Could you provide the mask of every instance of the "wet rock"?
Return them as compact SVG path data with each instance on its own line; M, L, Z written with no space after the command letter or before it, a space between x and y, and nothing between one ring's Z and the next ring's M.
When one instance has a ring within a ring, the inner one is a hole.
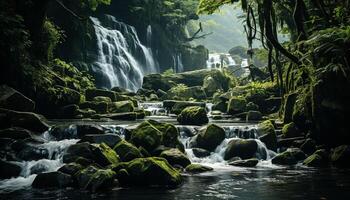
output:
M302 147L300 147L302 151L308 155L309 155L316 151L316 143L315 141L311 139L307 139L301 146Z
M89 134L84 136L83 136L80 142L86 142L98 144L104 143L108 145L108 146L112 148L118 143L122 140L121 137L115 134Z
M33 112L35 108L35 102L25 96L21 93L14 89L5 85L0 85L0 108L4 108L6 109L19 111L28 112Z
M130 101L120 101L118 102L114 102L109 104L109 112L112 113L122 113L133 112L135 108L134 107L133 103Z
M194 155L199 158L201 158L205 157L210 156L210 151L204 150L206 149L198 148L193 148L192 150Z
M277 142L279 148L288 148L294 146L295 146L296 143L299 143L299 141L305 141L305 138L303 137L296 137L294 138L279 139L278 142L278 144Z
M85 136L86 135L101 135L105 133L105 132L102 126L98 125L57 125L59 126L55 126L51 129L50 134L59 140L68 139L72 139L81 138Z
M95 110L88 108L84 109L78 109L75 113L75 118L91 118L96 115L97 112ZM80 117L81 116L83 117Z
M75 104L69 104L71 105L67 105L60 108L59 109L57 112L57 116L60 118L73 118L76 114L79 109L79 106Z
M226 113L227 111L228 104L227 101L221 101L214 103L212 109L215 110L222 111L220 112Z
M259 124L258 127L257 132L258 130L258 135L262 135L259 138L266 146L269 149L275 151L277 151L277 136L275 132L275 129L270 119Z
M291 122L291 123L284 125L282 129L282 133L284 138L290 138L302 136L302 134L296 126L294 122Z
M140 158L143 157L141 153L137 147L136 147L132 144L124 140L122 140L116 145L115 145L114 149L116 153L120 156L120 158L123 162L127 162L132 160L136 158Z
M201 100L206 99L207 96L206 95L202 87L200 86L188 87L184 85L178 85L174 87L167 91L167 93L164 97L163 95L163 99L171 99L188 100L192 98L195 99Z
M261 120L262 118L262 113L259 111L248 111L247 115L246 116L246 121L254 121Z
M89 108L96 111L99 114L104 114L108 113L108 103L106 102L97 102L91 101L87 101L82 103L78 106L82 109L87 109Z
M335 148L332 153L331 158L332 164L338 167L350 167L350 146L348 145L343 145Z
M191 140L191 145L193 147L201 148L210 151L214 151L218 145L220 145L225 138L225 130L222 128L214 124L211 124L207 126L200 129L198 134L192 139L193 140L193 144Z
M246 103L247 105L246 99L239 97L232 97L229 101L227 111L227 113L232 115L241 113L246 111Z
M194 107L188 107L186 108L178 115L177 120L180 124L189 125L201 125L205 124L209 122L206 111L204 108L196 106L192 106Z
M108 118L114 120L120 120L131 121L135 121L137 118L138 114L135 112L129 112L125 113L119 113L107 114L103 114L98 117L103 118Z
M325 149L321 149L319 150L318 150L310 156L306 158L303 162L304 165L311 167L325 167L329 165L329 154Z
M161 153L160 156L161 157L165 158L172 166L177 165L179 165L185 168L187 166L190 164L191 164L191 162L186 155L179 150L174 148L172 149L166 150Z
M18 177L22 171L21 166L17 165L17 164L5 161L4 161L0 159L0 179L9 179L14 177Z
M3 129L5 130L0 130L0 138L8 138L17 140L31 138L32 133L28 130L22 128L14 127L13 128Z
M112 103L112 101L110 97L102 96L97 96L93 98L92 101L97 102L101 102Z
M49 151L45 148L44 148L33 146L28 145L28 146L21 150L17 155L18 158L22 160L28 161L37 160L45 159L49 159Z
M64 188L70 186L72 183L72 178L70 175L62 173L63 172L48 172L50 173L46 173L38 174L34 180L33 184L32 182L32 187L37 188Z
M58 171L63 173L66 174L73 176L78 172L84 169L85 168L81 165L77 163L73 162L74 163L70 163L65 165L58 169Z
M171 113L177 114L177 115L181 113L185 108L194 106L198 106L204 108L206 107L206 103L202 102L198 102L184 101L176 101L176 103L172 106L170 110L171 110Z
M247 103L246 108L248 110L259 110L259 106L256 104L252 102L248 102L250 103Z
M117 172L117 177L120 184L126 186L130 185L143 186L163 186L174 187L179 186L182 182L182 178L179 172L172 167L164 158L151 157L147 158L138 158L133 160L129 162L119 164L112 169Z
M206 166L198 164L192 164L188 165L185 169L186 172L194 174L207 172L209 171L213 171L213 168L211 167Z
M254 157L257 151L258 147L258 145L256 141L252 139L247 139L249 140L243 139L234 139L229 142L225 151L224 158L226 160L228 160L234 157L239 157L243 159L249 159Z
M113 171L109 169L103 170L105 169L99 169L93 166L86 167L88 168L82 170L75 175L76 178L78 183L79 188L86 190L89 190L93 192L106 189L114 186L114 181L116 173Z
M284 165L292 165L296 164L300 161L305 159L306 157L306 156L300 149L296 148L289 148L284 152L279 154L271 160L273 164Z
M116 101L116 93L112 91L100 89L87 89L85 93L86 98L88 101L92 101L95 97L103 96L101 97L108 97L110 98L112 102Z
M241 160L234 161L229 163L229 165L243 167L254 167L258 164L259 160L255 158L251 158L253 159Z

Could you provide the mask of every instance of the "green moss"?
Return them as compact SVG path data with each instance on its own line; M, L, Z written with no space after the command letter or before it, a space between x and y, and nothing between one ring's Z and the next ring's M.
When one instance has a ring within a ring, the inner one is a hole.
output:
M135 109L132 101L117 101L119 102L114 102L109 104L109 112L112 113L118 113L133 112Z
M301 136L301 133L296 126L294 122L292 122L283 126L282 131L283 137L287 138L291 138Z
M120 158L119 157L114 150L109 147L109 146L104 143L101 144L97 146L100 150L101 152L104 156L110 163L111 164L116 164L120 162Z
M192 164L188 165L185 169L186 172L191 173L201 173L211 171L213 171L213 168L206 166L205 166L198 164Z
M185 167L192 163L191 162L186 155L179 150L175 148L167 150L166 150L161 153L160 156L161 157L165 158L172 166L177 165L181 165L179 166Z
M271 120L267 120L258 124L258 131L260 135L271 134L275 134L275 128Z
M154 126L153 123L154 121L149 120L142 123L134 130L132 132L130 141L137 146L141 146L145 148L148 152L151 152L157 147L161 144L163 135L161 131Z
M143 157L141 153L138 148L137 148L132 144L124 140L122 140L113 148L120 157L123 162L125 162L130 161L136 158L140 158Z
M180 124L195 125L200 125L208 123L209 119L208 119L206 111L203 107L196 106L193 106L185 108L179 115L178 114L177 120Z
M199 130L199 134L198 134L196 139L197 147L208 150L209 151L214 151L218 145L222 144L221 143L225 138L225 130L221 127L217 125L213 124L209 124L208 126Z
M245 98L243 97L232 97L229 102L228 104L227 113L232 114L238 114L243 112L246 111L246 106L247 102Z

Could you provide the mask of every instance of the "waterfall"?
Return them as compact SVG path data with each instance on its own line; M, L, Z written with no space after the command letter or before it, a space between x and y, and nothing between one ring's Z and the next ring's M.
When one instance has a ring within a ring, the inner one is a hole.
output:
M96 36L97 48L98 53L96 61L92 65L92 70L95 74L96 81L98 86L101 87L111 88L117 86L125 88L130 90L135 91L141 87L144 75L158 72L158 65L153 56L152 50L141 43L139 39L135 28L124 23L118 21L112 16L106 15L100 18L90 17L94 27ZM151 27L150 29L150 36L151 34Z
M147 39L147 45L148 47L152 47L152 35L153 37L152 30L152 26L150 25L147 26L147 32L146 30L147 33L146 35L147 37L146 41Z
M184 70L184 66L182 60L182 55L180 54L176 54L174 55L173 56L173 68L174 72L179 73L183 72Z
M237 65L235 61L230 54L216 53L210 53L209 55L209 59L207 61L207 69L217 68L216 65L217 65L221 66L221 62L223 61L224 67L232 67Z

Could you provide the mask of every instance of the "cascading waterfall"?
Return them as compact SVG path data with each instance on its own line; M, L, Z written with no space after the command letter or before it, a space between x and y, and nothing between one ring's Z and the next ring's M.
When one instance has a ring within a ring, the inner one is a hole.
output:
M184 66L182 60L182 55L180 54L176 54L174 55L173 56L173 68L174 72L179 73L183 72L184 70Z
M101 19L90 17L90 18L94 25L98 50L97 60L92 65L92 69L96 74L98 86L110 88L117 86L125 88L130 90L135 91L141 87L144 75L152 73L156 73L159 71L157 62L154 59L152 51L141 43L139 39L135 28L124 23L118 21L112 16L106 15ZM150 27L150 37L152 36Z
M237 64L230 54L211 53L210 53L209 55L209 59L207 61L207 69L210 69L217 68L217 66L221 66L221 62L223 62L225 68L226 67L232 67L237 65Z
M147 26L147 29L146 33L147 31L146 37L147 35L147 46L151 48L152 46L152 37L153 35L152 30L152 26L150 25Z

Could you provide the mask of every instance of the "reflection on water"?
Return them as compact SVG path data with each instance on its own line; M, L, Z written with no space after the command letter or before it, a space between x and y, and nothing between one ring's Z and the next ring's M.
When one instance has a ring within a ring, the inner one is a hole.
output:
M171 190L167 190L156 188L138 188L126 189L116 188L113 190L98 194L91 194L86 192L73 190L64 190L44 191L31 189L19 191L10 194L0 195L1 199L89 199L108 200L123 199L127 200L148 199L152 200L189 199L260 199L264 200L291 199L329 199L346 200L350 199L350 171L331 169L315 170L302 168L292 169L275 169L259 167L251 169L233 168L229 171L227 170L217 170L214 172L201 175L185 176L184 184L179 188Z

